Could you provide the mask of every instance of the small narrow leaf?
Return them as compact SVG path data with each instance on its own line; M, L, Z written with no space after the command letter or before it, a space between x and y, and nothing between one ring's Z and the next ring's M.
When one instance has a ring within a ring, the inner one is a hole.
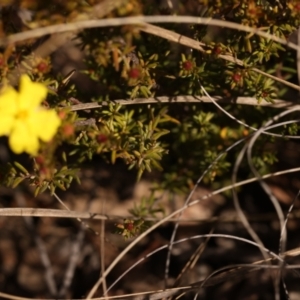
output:
M18 178L14 179L12 186L12 188L14 188L18 186L26 177L16 177Z
M25 167L24 167L19 163L15 161L14 164L20 171L26 175L29 175L29 173Z

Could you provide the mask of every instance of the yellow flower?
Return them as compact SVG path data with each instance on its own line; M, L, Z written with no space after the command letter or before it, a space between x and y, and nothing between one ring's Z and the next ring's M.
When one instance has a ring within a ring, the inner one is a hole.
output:
M24 152L34 155L36 154L39 148L39 139L45 142L49 142L56 133L61 121L54 110L47 110L40 105L47 95L47 89L43 84L39 83L31 82L30 78L26 75L21 75L19 92L9 86L5 87L0 94L0 136L5 135L9 136L9 147L17 154Z

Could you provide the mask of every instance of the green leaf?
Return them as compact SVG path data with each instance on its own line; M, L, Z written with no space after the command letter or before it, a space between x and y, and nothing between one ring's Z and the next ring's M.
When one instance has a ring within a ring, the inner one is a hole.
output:
M29 173L25 167L24 167L19 163L15 161L14 164L24 175L29 175Z
M44 182L42 186L40 186L39 194L44 193L42 192L46 191L46 189L47 189L49 185L48 182Z
M18 177L13 180L12 188L16 188L26 177Z
M37 197L40 193L40 188L41 188L39 185L37 188L36 186L34 193L34 197Z
M114 149L111 153L111 160L112 164L115 164L116 160L117 154L115 150Z
M160 137L169 133L171 131L163 129L161 131L156 133L152 135L152 139L155 140L159 139Z

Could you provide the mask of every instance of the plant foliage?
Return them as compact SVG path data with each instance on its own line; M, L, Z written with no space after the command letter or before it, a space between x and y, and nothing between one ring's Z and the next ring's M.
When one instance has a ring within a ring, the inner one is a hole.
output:
M70 42L81 51L84 63L82 68L68 74L57 70L52 54L36 56L35 51L51 37L33 39L2 46L0 54L0 71L1 83L15 85L16 70L21 69L29 75L31 80L45 84L48 89L48 96L42 105L56 110L62 121L56 136L51 142L42 144L37 155L24 160L23 156L13 156L13 160L2 164L1 171L1 184L14 188L25 181L35 188L35 196L49 189L52 193L58 188L66 191L74 179L79 182L78 172L86 160L92 160L95 155L113 164L119 159L136 171L139 180L145 172L156 170L160 187L175 192L183 192L192 187L199 176L209 165L213 163L203 182L208 183L218 178L225 179L231 169L232 155L225 156L215 164L214 159L231 144L241 138L248 136L252 132L230 119L211 104L179 103L130 104L131 99L144 98L145 102L151 97L185 95L203 96L200 84L212 95L226 98L242 96L256 97L258 103L271 102L276 98L287 98L291 90L281 83L256 71L257 68L266 74L280 75L283 80L296 81L296 52L272 40L238 30L214 27L207 25L160 24L159 26L189 37L205 44L204 52L193 50L162 38L142 32L138 25L87 29L75 32ZM144 15L184 15L208 17L250 26L287 40L300 25L300 6L297 0L266 1L260 0L178 1L177 7L160 6L154 1L127 0L104 16L104 18ZM2 2L1 37L32 29L57 24L63 24L89 18L96 7L105 1L90 0L82 1L49 1L9 0ZM251 126L259 127L267 119L274 114L274 110L266 109L247 108L233 104L224 108ZM276 160L273 150L267 151L263 145L272 138L264 137L259 147L255 148L255 165L265 172ZM119 228L124 236L129 237L138 233L145 224L126 220ZM147 204L143 200L140 209L136 208L131 212L141 219L152 212L152 197ZM93 102L100 104L98 109L73 111L72 105ZM84 85L74 79L78 73L93 88L87 93ZM286 133L297 134L299 128L294 124L284 129ZM223 55L241 60L243 65L224 59ZM127 99L126 105L115 103L116 99ZM7 138L0 140L8 148Z

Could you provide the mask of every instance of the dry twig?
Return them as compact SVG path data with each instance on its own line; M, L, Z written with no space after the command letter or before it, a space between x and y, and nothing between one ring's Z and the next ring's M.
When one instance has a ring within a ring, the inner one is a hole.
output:
M205 96L182 95L178 96L165 96L145 98L138 98L130 100L121 99L111 100L111 102L123 105L145 104L158 103L213 103L209 97ZM215 96L211 97L218 103L235 104L258 106L270 107L275 108L283 108L288 109L295 108L298 104L293 102L276 99L272 103L268 102L263 102L258 105L257 99L252 97L239 97L230 99L219 96ZM71 111L87 110L92 109L100 108L109 104L109 102L103 101L105 102L98 103L94 102L78 104L70 106Z

